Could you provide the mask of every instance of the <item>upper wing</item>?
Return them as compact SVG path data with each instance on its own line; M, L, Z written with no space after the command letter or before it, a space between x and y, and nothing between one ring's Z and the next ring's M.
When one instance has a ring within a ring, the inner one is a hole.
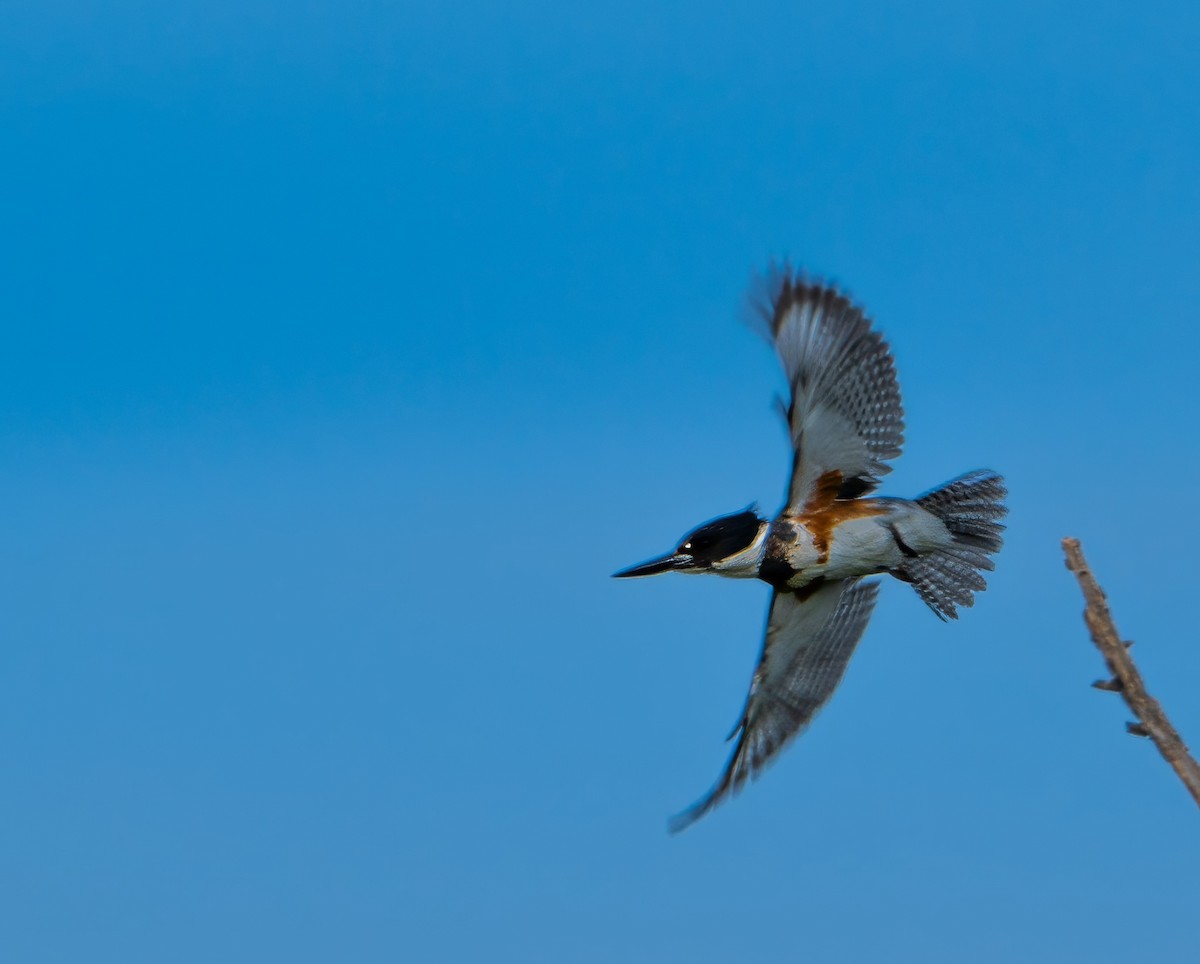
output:
M880 583L851 580L824 583L812 593L778 592L773 596L762 655L753 677L745 710L731 737L737 736L736 746L719 781L705 797L670 821L672 833L686 828L731 795L739 791L748 778L755 778L780 749L809 723L838 685L872 612Z
M795 454L788 498L788 510L798 514L822 488L829 488L832 498L854 498L874 488L890 467L884 463L900 454L903 437L903 411L893 360L888 346L860 309L832 288L809 283L786 268L767 279L767 298L761 309L789 382L791 398L787 414Z

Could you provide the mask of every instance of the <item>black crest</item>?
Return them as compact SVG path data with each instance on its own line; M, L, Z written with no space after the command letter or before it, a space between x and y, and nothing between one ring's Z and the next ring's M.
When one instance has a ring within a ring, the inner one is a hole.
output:
M683 539L679 547L679 552L690 554L695 562L700 564L711 563L731 556L749 547L758 535L761 520L753 510L748 509L742 512L715 519L699 527Z

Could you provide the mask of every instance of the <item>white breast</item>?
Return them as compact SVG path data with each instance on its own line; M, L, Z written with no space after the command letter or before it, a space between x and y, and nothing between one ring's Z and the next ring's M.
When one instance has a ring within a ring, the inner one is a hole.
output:
M913 553L923 553L949 544L952 540L942 521L914 503L903 500L881 499L877 504L887 503L883 514L846 519L832 530L826 551L814 545L812 535L801 526L796 526L797 538L789 550L788 560L801 574L789 583L797 588L820 576L826 579L843 579L883 572L899 567L907 557L896 537Z
M904 557L887 525L886 516L851 519L838 526L833 532L830 542L829 555L821 574L828 579L840 579L886 571L899 565Z

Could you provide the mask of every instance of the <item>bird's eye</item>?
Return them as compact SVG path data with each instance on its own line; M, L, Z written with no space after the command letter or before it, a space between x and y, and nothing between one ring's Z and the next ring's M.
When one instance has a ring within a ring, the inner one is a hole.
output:
M690 541L684 543L681 548L685 550L692 550L692 544Z

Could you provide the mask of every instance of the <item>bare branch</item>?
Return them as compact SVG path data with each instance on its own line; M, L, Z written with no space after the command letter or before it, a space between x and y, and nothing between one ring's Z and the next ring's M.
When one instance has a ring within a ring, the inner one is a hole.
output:
M1077 539L1067 538L1062 541L1067 566L1076 576L1084 596L1086 605L1084 617L1093 641L1104 657L1113 679L1094 682L1096 688L1119 692L1139 722L1126 723L1127 732L1152 739L1162 756L1173 768L1195 801L1200 805L1200 767L1166 716L1158 702L1147 692L1142 678L1129 652L1130 643L1120 639L1108 606L1106 596L1089 569Z

